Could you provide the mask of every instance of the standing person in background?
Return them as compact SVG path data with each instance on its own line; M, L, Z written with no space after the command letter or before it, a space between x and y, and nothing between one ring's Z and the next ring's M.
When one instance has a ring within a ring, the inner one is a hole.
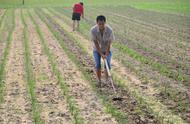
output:
M79 29L79 23L81 19L81 15L83 19L84 17L84 11L83 2L81 2L76 4L73 6L73 12L72 16L73 24L73 31L75 31L75 30L76 20L77 22L77 29Z

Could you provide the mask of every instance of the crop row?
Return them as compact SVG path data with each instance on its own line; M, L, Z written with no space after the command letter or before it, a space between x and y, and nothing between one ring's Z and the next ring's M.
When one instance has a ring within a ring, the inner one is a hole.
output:
M4 83L5 73L5 66L7 62L8 57L10 49L10 47L12 40L12 36L15 26L15 20L14 22L15 17L14 13L14 9L12 9L8 11L6 15L9 17L6 17L10 20L8 21L12 24L8 27L7 27L8 29L7 30L9 31L8 35L6 39L6 43L2 57L0 63L0 104L3 100L3 98L4 86L3 88L5 81Z
M80 116L80 112L77 105L76 104L75 99L74 101L73 97L68 94L69 90L67 85L66 85L64 80L62 76L61 77L61 73L58 69L57 63L53 60L55 60L55 58L48 47L45 41L44 37L41 32L41 30L38 25L29 11L28 12L28 13L31 19L35 26L35 28L40 38L43 48L44 51L48 57L48 59L51 65L53 71L56 76L57 79L59 83L62 90L63 94L66 98L67 104L68 102L69 110L70 111L72 115L74 120L73 120L75 124L80 124L85 123L82 121L84 121L82 117Z

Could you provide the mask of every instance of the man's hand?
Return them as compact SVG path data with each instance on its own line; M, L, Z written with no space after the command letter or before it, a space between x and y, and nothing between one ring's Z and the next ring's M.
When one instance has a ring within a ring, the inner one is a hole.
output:
M102 58L105 59L107 58L107 55L103 54L102 53Z

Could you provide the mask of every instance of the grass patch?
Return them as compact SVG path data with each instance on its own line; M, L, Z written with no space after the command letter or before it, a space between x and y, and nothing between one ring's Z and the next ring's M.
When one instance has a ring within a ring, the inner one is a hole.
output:
M178 13L186 13L190 12L190 2L187 0L161 0L157 1L149 0L132 0L134 1L128 0L81 0L83 1L85 6L130 6L134 7L138 9L148 10L165 12ZM25 5L22 5L23 0L0 0L0 8L21 7L54 7L60 7L67 6L71 7L74 3L79 2L78 0L25 0Z
M155 3L148 2L136 3L135 3L130 6L137 8L137 9L150 10L162 12L178 13L186 13L190 12L190 5L189 1L184 2L180 1L182 2L172 1L174 2L170 2L164 3L165 2Z

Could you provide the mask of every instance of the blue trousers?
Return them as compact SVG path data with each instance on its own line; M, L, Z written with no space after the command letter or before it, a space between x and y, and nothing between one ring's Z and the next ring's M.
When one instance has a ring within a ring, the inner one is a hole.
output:
M94 49L93 54L95 62L95 65L96 69L101 69L101 55L95 50ZM109 69L111 69L111 64L112 52L110 51L106 59L107 59L107 61ZM105 54L105 53L104 52L104 54Z

